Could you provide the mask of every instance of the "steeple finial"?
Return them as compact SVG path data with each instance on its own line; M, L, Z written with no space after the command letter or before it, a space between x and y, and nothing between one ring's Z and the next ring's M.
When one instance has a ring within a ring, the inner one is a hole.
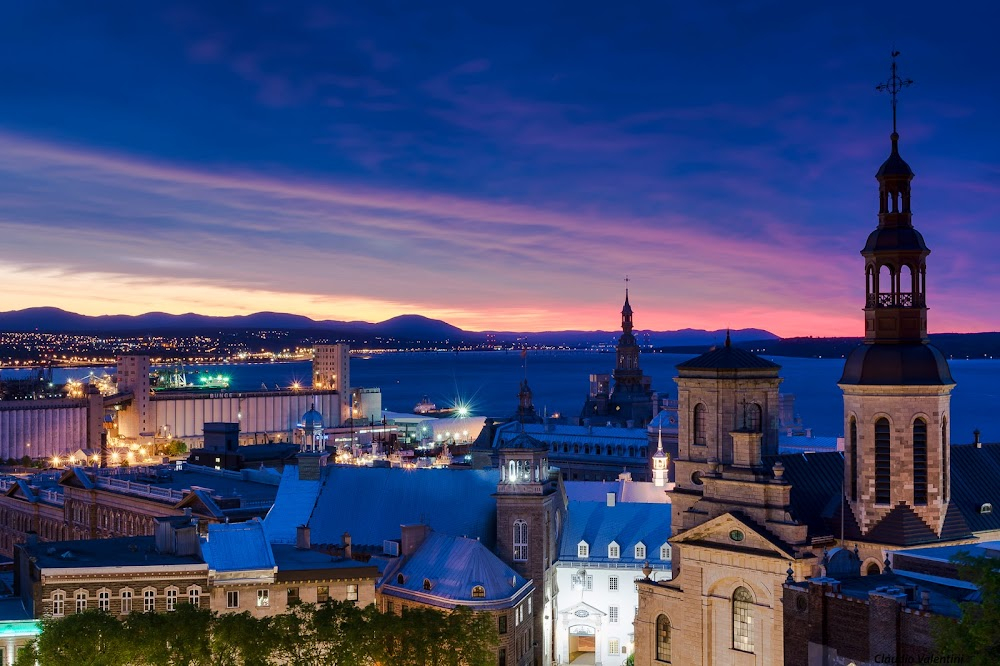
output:
M730 330L728 326L727 328L727 332L725 342L725 347L730 349L731 345L731 341Z
M658 428L658 444L657 453L659 454L663 453L662 438L662 422Z
M876 89L881 92L889 92L891 99L893 123L893 131L892 135L894 147L898 138L896 117L897 101L898 94L903 88L908 87L914 83L911 79L902 79L897 73L897 67L896 58L900 55L899 51L893 50L891 54L892 60L890 78L885 82L879 84Z

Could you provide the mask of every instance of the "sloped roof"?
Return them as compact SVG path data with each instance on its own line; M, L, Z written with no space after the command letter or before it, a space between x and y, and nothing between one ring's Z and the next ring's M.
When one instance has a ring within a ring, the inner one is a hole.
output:
M714 369L718 370L739 369L780 369L780 365L742 349L728 344L708 350L699 356L680 363L675 367L679 370L686 369Z
M298 466L286 466L283 471L279 488L275 501L264 520L269 539L274 543L283 543L292 544L296 542L296 526L307 524L318 496L321 484L319 480L299 480Z
M570 501L565 521L559 555L559 561L578 561L577 547L580 541L586 541L589 546L589 557L583 561L610 562L642 566L644 560L658 557L656 550L667 541L671 534L671 508L669 504L617 503L611 508L604 502ZM634 556L634 546L641 542L647 547L647 557L637 561ZM620 558L612 560L608 558L608 547L613 540L620 546Z
M270 544L267 539L263 522L258 517L249 521L238 523L209 524L207 536L201 543L202 555L212 571L228 571L274 569L275 561Z
M405 559L401 566L390 573L381 588L381 592L401 596L419 597L425 602L448 606L459 604L475 604L480 607L491 602L505 602L504 606L511 606L531 590L528 581L503 562L478 540L441 534L432 531L412 556ZM483 586L486 597L473 598L472 592L473 586ZM424 589L424 579L430 582L430 591ZM403 583L398 582L397 575L402 575Z
M1000 444L984 444L980 449L973 445L952 445L951 450L951 504L957 505L970 529L974 531L1000 530ZM994 509L991 513L983 514L979 512L984 503L990 503Z
M491 549L496 541L496 500L492 497L499 481L499 470L374 468L349 466L329 466L322 469L322 483L308 522L313 543L340 543L343 532L349 532L355 546L381 546L384 540L398 538L400 525L423 523L442 534L478 538Z
M547 424L523 424L516 422L510 422L497 427L492 448L499 449L503 443L519 436L522 431L547 447L554 442L575 442L603 445L648 446L648 432L646 428L631 428L604 426L583 426ZM505 448L511 446L504 443Z
M791 497L791 512L796 520L808 526L808 532L810 537L832 534L830 521L838 502L842 499L844 464L843 451L786 454L765 457L764 464L767 469L771 469L775 462L780 461L784 467L783 478L792 484Z
M567 496L570 501L587 502L606 502L607 493L615 492L617 502L628 502L659 504L669 504L669 499L663 487L657 487L653 482L617 481L563 481Z

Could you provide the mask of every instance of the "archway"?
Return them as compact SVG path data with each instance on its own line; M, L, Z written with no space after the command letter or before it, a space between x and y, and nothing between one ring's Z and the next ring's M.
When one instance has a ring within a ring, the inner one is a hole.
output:
M578 666L592 665L595 664L596 654L596 632L594 627L586 625L573 625L568 628L569 640L569 663Z

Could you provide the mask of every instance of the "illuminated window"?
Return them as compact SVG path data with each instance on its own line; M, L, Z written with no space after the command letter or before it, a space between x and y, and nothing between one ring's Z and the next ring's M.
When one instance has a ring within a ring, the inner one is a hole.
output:
M646 557L646 548L644 544L640 543L635 546L635 559L640 560L644 560Z
M63 616L65 612L65 594L61 591L52 592L51 599L51 612L52 616L59 617Z
M750 592L744 587L740 587L735 590L732 603L733 627L733 648L740 651L754 653L753 636L753 598Z
M472 598L485 598L486 595L485 588L482 586L477 585L472 588Z
M516 520L513 525L513 557L514 561L527 561L528 557L528 526L525 520Z
M608 653L616 655L620 653L620 640L616 638L610 638L608 644Z
M196 607L200 606L200 595L201 589L197 586L193 586L188 589L188 602L192 605Z
M151 612L155 611L155 589L145 589L143 592L143 612Z
M660 549L660 561L667 561L671 559L671 546L668 544L663 544Z
M329 600L329 586L317 586L317 603L324 603Z
M880 504L889 504L891 500L891 448L890 425L887 418L879 418L875 424L875 503Z
M233 609L239 607L239 590L228 590L227 593L227 608Z
M656 661L669 663L671 660L671 625L669 619L664 615L659 615L656 621Z
M611 559L618 559L620 556L620 548L618 544L613 541L608 547L608 557Z
M269 589L257 589L257 607L260 608L269 607Z
M291 604L295 602L299 601L299 587L288 587L287 590L287 603Z
M580 542L578 545L578 558L589 558L589 545L585 542Z
M87 610L88 604L88 594L86 590L77 590L75 597L75 613L82 613Z
M109 612L110 608L110 591L106 589L98 590L98 609L105 612Z
M914 421L912 428L913 454L913 478L914 482L913 501L915 505L926 505L928 494L927 443L927 422L919 418Z
M358 585L354 584L348 584L347 589L347 600L350 601L355 601L355 602L359 600L359 590Z

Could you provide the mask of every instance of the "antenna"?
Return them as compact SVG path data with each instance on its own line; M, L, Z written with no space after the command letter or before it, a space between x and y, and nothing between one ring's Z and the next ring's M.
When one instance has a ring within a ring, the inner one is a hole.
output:
M888 80L876 86L876 90L880 92L889 92L891 99L893 118L893 134L897 133L896 111L897 107L897 98L898 94L903 88L908 87L914 83L912 79L902 79L897 73L897 66L896 59L901 53L894 49L891 53L892 62L891 65L891 74Z

